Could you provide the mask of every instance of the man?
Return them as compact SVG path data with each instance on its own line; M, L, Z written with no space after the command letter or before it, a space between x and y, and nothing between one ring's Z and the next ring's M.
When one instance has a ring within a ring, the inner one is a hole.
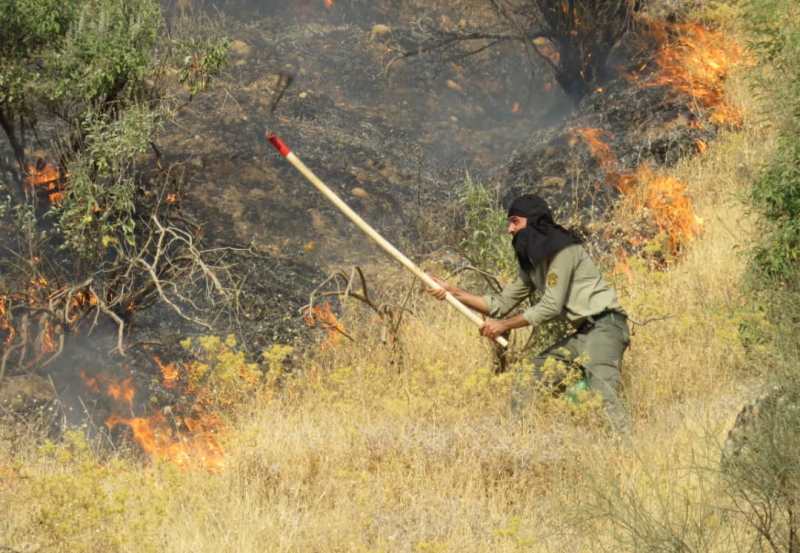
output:
M444 299L446 290L467 306L491 317L480 328L480 334L490 339L514 329L538 325L557 317L565 317L576 331L535 357L535 378L542 380L544 376L541 369L548 358L571 362L576 360L580 363L589 388L601 394L610 423L616 431L627 432L629 428L628 415L618 396L622 356L630 341L627 318L618 301L616 293L604 279L577 237L573 233L554 223L550 209L542 198L530 194L514 199L508 210L508 233L513 236L512 243L519 265L519 276L497 295L477 296L436 278L442 289L429 291L436 299ZM504 318L534 290L543 292L540 301L523 312L509 318Z

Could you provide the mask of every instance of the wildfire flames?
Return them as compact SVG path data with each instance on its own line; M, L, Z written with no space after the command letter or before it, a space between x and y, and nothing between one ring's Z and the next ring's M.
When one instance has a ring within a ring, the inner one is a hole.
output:
M4 336L3 341L4 346L8 346L12 343L16 336L16 332L13 325L11 323L8 310L8 297L0 295L0 330Z
M740 126L742 122L742 114L726 101L724 83L732 68L743 60L743 50L721 32L707 29L698 23L670 24L663 22L650 22L650 29L660 46L655 58L658 70L645 80L635 74L630 77L644 87L669 86L674 90L688 95L704 108L710 111L709 121L717 125Z
M25 185L31 190L40 190L47 194L48 200L52 203L58 203L63 199L64 183L60 169L55 165L40 159L36 164L27 164L26 169Z
M96 394L102 394L113 400L113 414L104 421L109 431L121 425L129 428L135 441L151 459L171 462L182 468L200 467L212 471L220 470L224 463L224 451L217 438L223 428L222 420L208 409L203 399L203 395L187 384L184 396L192 396L194 400L186 415L180 415L167 408L149 416L135 416L137 391L132 375L120 380L104 375L90 376L81 370L81 377L87 389ZM158 357L153 359L162 372L162 387L175 390L180 383L192 381L191 373L198 365L190 364L163 363Z
M23 292L8 294L0 294L0 341L2 345L0 359L1 366L16 365L25 369L30 369L50 361L60 350L65 332L78 333L77 325L86 306L96 305L97 300L89 291L81 290L70 293L65 286L57 288L40 275L29 280Z
M333 312L329 301L320 305L312 307L305 312L304 316L304 320L307 325L312 328L318 326L327 332L327 337L321 346L323 350L334 347L339 344L342 336L348 336L345 328Z
M611 137L610 133L597 128L580 128L575 130L576 134L582 138L606 175L607 180L622 193L633 209L639 210L647 209L658 229L667 235L671 254L676 254L700 232L700 222L696 216L685 185L673 177L656 174L652 169L646 166L639 167L635 172L619 172L619 161L606 140Z

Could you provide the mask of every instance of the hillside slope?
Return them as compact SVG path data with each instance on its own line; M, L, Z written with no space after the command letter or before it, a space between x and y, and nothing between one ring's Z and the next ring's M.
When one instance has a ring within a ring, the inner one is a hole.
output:
M142 464L131 451L96 452L79 433L38 448L25 439L3 444L0 459L0 547L18 551L417 551L734 551L753 537L754 530L726 514L726 489L719 472L720 445L741 404L755 393L764 371L751 363L753 345L742 340L741 328L763 323L763 314L751 304L742 284L756 227L745 197L761 165L777 147L769 95L753 95L754 75L770 68L743 64L725 85L729 103L742 111L741 128L722 130L700 155L682 158L663 174L683 181L702 230L667 264L631 255L610 274L631 317L638 322L624 368L625 393L636 422L630 442L606 433L596 405L543 396L521 412L511 411L508 401L521 373L493 374L492 350L462 318L422 295L405 293L418 287L405 276L383 265L382 299L401 304L413 312L387 341L380 331L382 321L359 301L347 301L339 325L352 339L332 337L288 366L289 349L272 348L263 357L267 378L251 397L229 412L217 435L225 461L182 471L167 456ZM202 346L218 354L216 362L237 367L216 391L234 394L227 385L246 374L234 342L207 341ZM743 42L734 12L727 12L725 33ZM620 205L614 220L625 228L626 205Z

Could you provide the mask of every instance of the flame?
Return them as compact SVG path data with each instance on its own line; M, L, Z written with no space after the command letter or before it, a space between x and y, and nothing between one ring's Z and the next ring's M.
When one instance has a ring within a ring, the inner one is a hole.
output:
M98 303L98 297L92 292L85 289L74 294L69 301L68 309L66 310L65 317L66 322L71 325L79 320L79 315L71 316L69 315L73 312L80 312L81 309L87 307L95 307ZM72 330L77 333L77 328Z
M136 391L132 376L129 376L120 382L103 374L95 376L90 376L84 370L80 370L80 376L86 388L95 393L104 393L119 403L124 405L132 409Z
M80 377L84 383L87 388L95 393L100 393L100 384L98 378L87 375L85 371L82 368L80 371Z
M55 338L55 332L53 326L47 318L44 322L44 328L42 334L41 353L54 353L57 349Z
M57 352L62 347L65 333L79 333L79 324L88 307L97 305L98 298L88 290L83 289L67 294L70 289L66 286L57 287L43 276L37 275L30 278L22 291L7 295L0 294L0 343L16 349L16 363L33 368L48 356ZM25 308L27 312L39 313L34 317L20 317L16 320L11 305ZM34 268L39 262L39 258L32 258Z
M649 166L643 166L638 169L635 177L636 187L628 190L622 190L632 202L635 208L647 208L652 215L653 220L660 230L668 236L670 251L676 255L682 248L686 244L699 234L700 228L700 222L695 213L685 184L670 176L656 174Z
M656 174L649 166L642 166L634 172L620 172L618 159L606 140L614 137L609 132L594 128L579 128L574 131L583 139L598 164L606 175L607 181L621 192L632 209L648 211L657 227L668 236L670 250L672 254L676 254L700 232L700 222L695 213L685 185L673 177Z
M159 412L152 416L127 418L113 415L107 419L105 424L110 430L122 424L130 428L135 440L145 453L152 458L166 460L182 468L201 466L212 471L219 471L224 465L224 450L217 441L216 433L221 424L218 418L209 416L196 418L186 417L174 417L174 424L170 423L165 415ZM181 427L185 427L185 432Z
M738 127L742 125L742 113L726 101L724 83L732 68L743 60L743 52L741 47L721 32L708 29L697 23L672 24L652 21L650 25L651 32L660 45L655 57L655 62L659 69L648 79L640 80L638 74L630 77L644 87L668 86L674 90L688 95L701 106L710 111L709 120L716 125Z
M698 153L703 154L707 151L708 147L708 145L704 140L700 139L696 139L694 142L696 148L698 152Z
M154 360L161 372L163 386L168 389L174 389L178 382L179 376L179 372L175 363L163 363L159 357L155 356Z
M54 204L63 200L64 183L62 177L62 172L58 166L40 159L36 164L27 164L26 171L25 183L28 188L32 190L40 189L46 192L50 203Z
M6 346L10 345L14 340L16 336L16 331L10 319L8 309L8 297L4 295L0 295L0 331L4 332L6 335L3 342Z
M304 316L304 320L307 325L312 328L318 325L327 332L327 337L321 346L324 350L338 345L343 335L348 335L345 328L333 312L329 301L320 305L312 307L305 312Z
M204 396L208 391L187 386L186 393L194 395L194 402L189 409L189 415L173 415L170 407L149 416L133 416L136 391L132 375L120 380L102 374L91 376L81 369L80 376L87 389L96 394L103 394L114 400L113 413L104 423L109 430L126 425L131 431L133 439L149 458L170 462L184 469L199 467L215 472L224 466L224 451L217 439L223 427L221 419L207 408ZM162 374L162 385L168 389L175 389L179 382L182 371L190 371L196 368L194 364L180 365L176 363L164 363L157 357L153 357ZM131 416L119 413L123 407Z
M574 131L584 140L593 156L601 167L607 173L611 173L616 172L618 161L617 157L606 140L614 137L609 132L596 128L578 128Z
M108 395L117 401L125 403L128 406L132 408L136 390L133 385L133 380L131 376L120 382L110 382L107 386L107 391Z
M329 9L333 7L334 5L334 0L324 0L325 7Z

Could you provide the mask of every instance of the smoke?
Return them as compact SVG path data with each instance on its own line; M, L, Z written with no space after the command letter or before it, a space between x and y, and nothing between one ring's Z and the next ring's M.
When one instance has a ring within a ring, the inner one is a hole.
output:
M463 54L487 43L466 43L460 48L405 57L401 55L424 44L430 37L419 30L479 25L469 17L478 18L478 2L472 11L448 2L418 2L411 0L335 0L297 0L290 2L243 0L178 0L169 11L178 14L178 5L188 6L219 24L223 32L254 47L253 57L261 58L262 64L251 63L250 59L236 59L238 77L245 80L255 78L255 71L290 71L295 78L293 86L277 109L277 115L308 119L308 113L297 114L287 107L297 96L326 105L331 99L350 123L373 124L375 119L380 119L379 133L384 143L401 135L407 150L417 147L424 151L415 162L435 176L467 171L479 176L506 160L510 151L534 130L560 121L572 107L553 82L548 70L535 64L522 44L515 42L497 44L469 57ZM334 139L336 132L351 132L348 124L338 126L335 118L315 113L315 120L326 132L326 139ZM408 162L412 156L406 150L392 162ZM341 144L342 155L347 156L346 144Z

